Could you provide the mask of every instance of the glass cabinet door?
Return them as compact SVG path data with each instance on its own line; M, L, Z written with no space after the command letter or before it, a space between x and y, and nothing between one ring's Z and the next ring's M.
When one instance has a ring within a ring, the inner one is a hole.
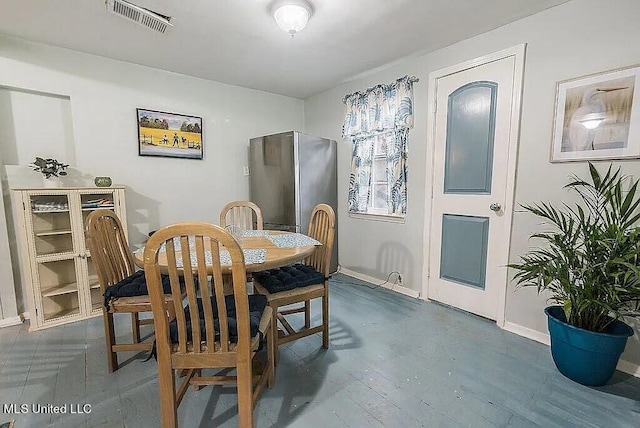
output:
M69 197L67 194L45 195L34 194L29 196L30 208L32 215L32 223L36 256L47 256L59 254L74 254L74 248L71 219L69 207Z
M33 243L35 252L36 274L38 278L39 290L38 296L41 301L39 318L45 323L60 318L81 315L81 302L76 261L77 252L74 243L69 194L64 192L57 192L53 194L43 194L35 193L29 194L28 203L31 211Z

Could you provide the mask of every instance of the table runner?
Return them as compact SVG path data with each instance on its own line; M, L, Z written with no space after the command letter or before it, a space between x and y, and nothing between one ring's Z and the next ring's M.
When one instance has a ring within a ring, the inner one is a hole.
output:
M265 236L265 237L269 235L269 231L267 230L243 230L242 232L242 236L245 237L256 237Z
M281 248L303 246L322 245L320 242L306 235L299 233L289 233L285 234L269 235L267 238L276 246Z
M266 258L266 249L248 249L243 251L245 260L245 264L260 264L265 262ZM224 265L231 265L231 258L229 253L226 249L220 252L220 262ZM210 251L205 251L205 260L207 265L212 265L212 255ZM176 266L180 268L183 267L183 262L181 257L176 257ZM197 254L190 254L191 264L195 266L197 259Z

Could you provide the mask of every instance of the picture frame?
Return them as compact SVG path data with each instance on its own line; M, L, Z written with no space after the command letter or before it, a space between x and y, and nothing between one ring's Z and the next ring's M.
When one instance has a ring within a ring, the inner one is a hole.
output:
M558 162L635 158L640 158L640 81L640 64L557 82L556 99L550 162Z
M165 112L147 109L136 108L136 116L138 135L138 156L151 156L196 159L203 159L202 118L197 116Z

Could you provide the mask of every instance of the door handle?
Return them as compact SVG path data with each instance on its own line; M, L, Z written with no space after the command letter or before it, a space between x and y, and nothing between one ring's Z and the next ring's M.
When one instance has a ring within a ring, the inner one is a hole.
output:
M490 208L492 211L497 212L501 210L502 208L500 204L498 203L492 203L491 205L490 203Z

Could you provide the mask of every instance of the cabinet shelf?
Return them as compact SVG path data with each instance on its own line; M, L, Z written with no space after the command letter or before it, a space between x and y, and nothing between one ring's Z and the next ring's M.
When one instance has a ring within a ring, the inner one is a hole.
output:
M69 213L69 209L59 209L43 210L37 209L32 211L35 214L41 214L60 213Z
M36 263L44 263L50 261L67 260L73 258L75 254L72 249L64 251L54 251L43 253L38 253L35 257ZM55 260L49 260L54 256L55 256Z
M77 316L78 314L78 309L76 308L68 308L70 309L66 309L51 313L50 313L45 316L47 321L52 321L63 318L68 317Z
M88 277L89 285L91 289L96 289L100 288L99 280L97 275L89 275Z
M34 234L39 237L51 236L60 235L67 235L72 234L72 230L70 229L63 229L59 230L43 231L38 231Z
M94 211L98 209L113 209L114 207L114 205L106 205L104 206L94 207L82 208L82 211Z
M67 294L72 293L78 293L78 283L68 283L66 284L59 284L53 287L47 288L42 290L42 297L49 297Z

